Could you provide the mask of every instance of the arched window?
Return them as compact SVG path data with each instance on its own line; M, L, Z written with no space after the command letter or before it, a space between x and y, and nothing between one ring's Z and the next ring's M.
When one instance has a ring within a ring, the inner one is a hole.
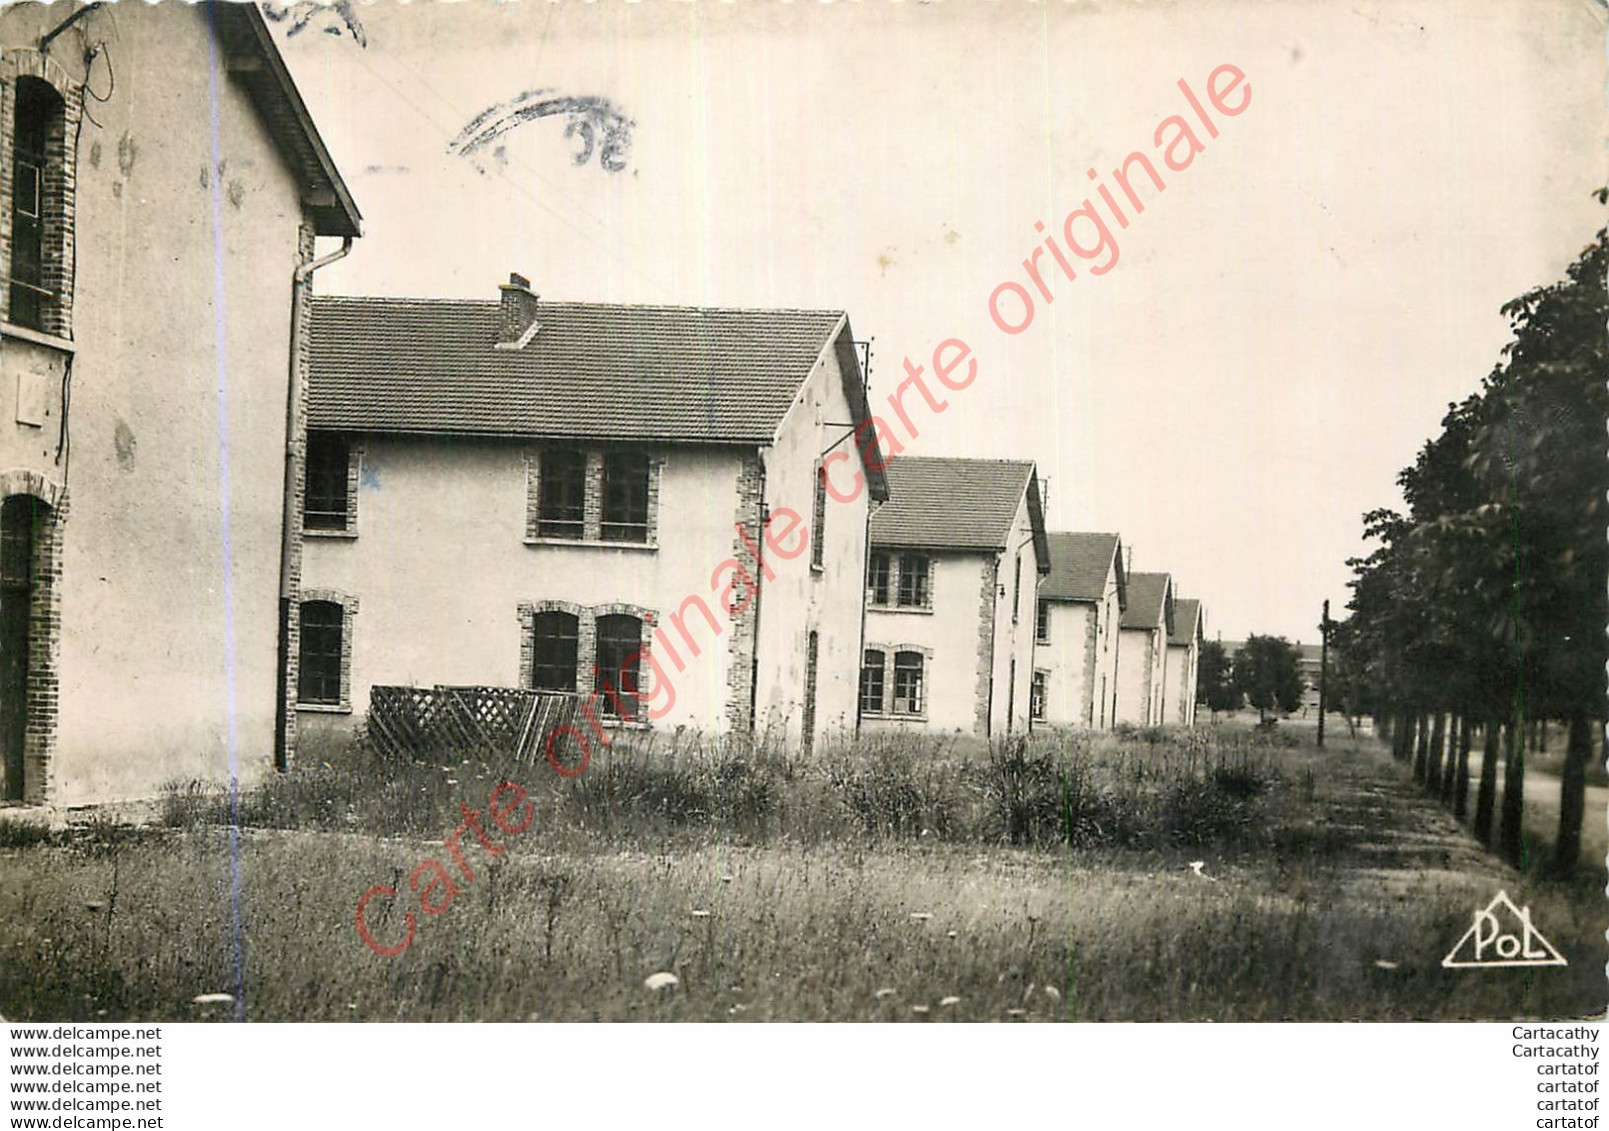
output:
M55 89L40 79L24 76L15 85L12 161L12 231L8 319L13 323L44 332L57 332L60 257L51 254L64 219L62 162L65 106Z
M533 625L534 637L532 683L533 689L563 692L576 692L577 686L579 619L574 614L562 611L547 611L535 615Z
M342 705L343 646L345 630L345 608L334 601L311 600L301 603L301 614L298 680L298 701L303 704L334 706Z
M600 697L600 709L607 715L633 720L638 717L642 639L642 622L638 617L627 614L607 614L596 619L596 649L594 689Z
M894 667L894 694L892 710L895 714L921 715L924 710L924 658L921 653L912 651L901 651L896 653Z

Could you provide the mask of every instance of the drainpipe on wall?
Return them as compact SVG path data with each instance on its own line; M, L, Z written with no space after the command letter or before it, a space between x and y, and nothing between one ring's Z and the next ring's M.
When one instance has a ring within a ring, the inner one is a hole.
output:
M753 627L751 643L750 676L749 730L751 738L758 733L757 718L760 633L764 569L763 559L766 527L769 519L769 506L767 498L767 476L765 449L758 451L759 478L758 511L760 528L751 535L755 541L756 562Z
M863 708L860 689L860 673L864 665L867 639L867 614L868 596L866 592L869 575L869 561L871 553L870 528L874 509L882 504L870 498L868 493L868 503L865 516L863 549L859 647L855 660L854 673L855 733L860 735L863 721Z
M998 608L1000 568L1003 553L994 554L990 586L991 598L995 604L995 615L991 615L988 657L988 676L986 697L985 740L990 742L994 736L992 713L994 697L994 668L996 645L996 635L998 631Z
M301 541L297 512L298 431L302 420L302 368L301 364L304 293L316 271L347 256L353 247L353 237L345 236L338 250L296 266L293 272L289 369L283 483L282 532L279 572L278 661L276 669L274 764L277 771L291 768L288 735L289 716L289 631L295 592L293 564Z

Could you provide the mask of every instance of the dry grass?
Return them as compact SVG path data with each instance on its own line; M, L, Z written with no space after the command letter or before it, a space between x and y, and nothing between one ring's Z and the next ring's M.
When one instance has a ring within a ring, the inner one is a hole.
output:
M766 753L741 770L718 750L620 751L572 783L531 780L538 818L497 860L466 847L475 878L440 916L419 915L417 942L401 958L382 959L360 944L352 920L357 895L377 882L405 889L409 868L442 850L460 801L482 807L496 778L490 767L409 768L365 787L356 768L332 767L319 782L245 798L244 811L259 827L241 832L244 1011L255 1020L747 1020L1268 1019L1562 1017L1602 1011L1603 902L1523 881L1482 855L1375 750L1317 752L1226 733L989 750L888 743L830 752L806 764ZM214 799L175 795L168 829L98 828L0 850L0 1012L14 1019L233 1017L231 1006L194 1006L194 995L236 989L229 831L206 824ZM1564 969L1456 972L1438 966L1476 906L1505 884L1573 963ZM400 936L401 900L388 921L377 901L372 922L385 940ZM642 980L660 970L677 974L677 987L650 992Z

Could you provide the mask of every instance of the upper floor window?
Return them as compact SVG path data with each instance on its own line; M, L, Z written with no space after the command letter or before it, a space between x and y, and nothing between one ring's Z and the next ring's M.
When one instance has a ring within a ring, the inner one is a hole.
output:
M64 187L58 157L53 161L51 151L63 145L65 103L48 83L26 76L16 81L12 160L12 230L8 319L13 323L40 331L53 332L58 297L47 254L64 217L61 196Z
M1037 602L1036 621L1036 641L1043 643L1049 641L1050 602L1042 599Z
M642 622L638 617L627 614L609 614L596 618L596 649L594 689L600 697L600 708L605 715L630 720L638 718L642 637Z
M923 555L907 554L901 556L899 563L898 594L898 606L903 607L915 607L926 608L929 604L929 559Z
M334 601L312 600L301 604L298 680L298 701L303 704L338 706L342 704L343 645L346 628L345 608Z
M608 452L604 458L604 491L601 536L604 540L644 543L648 541L649 483L649 458L641 452Z
M890 559L887 553L872 553L868 560L868 577L869 603L873 605L886 606L890 600Z
M562 611L547 611L535 615L532 684L533 689L566 692L575 692L577 685L579 620L576 615Z
M309 530L348 531L350 514L349 479L351 448L344 438L325 434L309 433L307 445L304 528Z
M866 650L863 655L863 663L860 676L859 694L861 711L865 713L879 714L884 711L885 685L884 667L885 663L885 653L879 650Z
M814 569L824 568L824 538L826 515L826 471L824 465L818 464L816 471L813 500L811 535L811 564Z
M901 651L896 653L894 667L894 692L892 710L894 714L921 714L923 710L924 656L920 653L912 651Z
M582 450L558 448L544 451L541 457L539 514L537 532L541 537L581 539L585 531L585 498L586 456Z

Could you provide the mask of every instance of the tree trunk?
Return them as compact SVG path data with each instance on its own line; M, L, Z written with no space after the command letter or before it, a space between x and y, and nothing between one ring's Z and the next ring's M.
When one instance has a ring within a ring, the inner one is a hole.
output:
M1426 792L1432 796L1437 796L1440 792L1442 771L1446 741L1446 713L1438 710L1434 715L1429 748L1427 752L1424 784Z
M1415 739L1416 717L1411 710L1404 709L1401 714L1401 746L1398 760L1405 765L1411 764Z
M1392 757L1399 762L1404 761L1409 724L1407 712L1398 708L1392 715Z
M1450 807L1453 799L1457 762L1459 735L1462 718L1457 712L1449 716L1447 735L1447 743L1440 782L1439 797L1443 804Z
M1473 832L1483 846L1491 845L1495 807L1499 749L1500 727L1495 718L1489 716L1483 723L1483 743L1482 766L1479 782Z
M1416 737L1413 770L1413 777L1416 782L1423 783L1425 779L1426 766L1428 755L1428 716L1422 711L1417 713L1415 721Z
M1552 867L1553 874L1562 878L1572 877L1580 860L1581 829L1585 806L1586 770L1592 751L1591 721L1584 710L1573 707L1568 717L1567 743L1561 777L1560 808L1560 821Z
M1500 852L1504 859L1523 870L1523 797L1525 730L1523 720L1515 719L1505 728L1507 735L1504 752L1505 763L1499 839Z
M1472 745L1472 725L1470 716L1467 712L1462 716L1454 788L1454 813L1456 818L1461 821L1467 817L1470 779L1470 757Z
M1548 721L1544 718L1538 721L1539 728L1538 735L1538 741L1536 747L1538 753L1546 753L1548 749ZM1571 724L1568 720L1566 724L1568 728ZM1568 755L1568 745L1567 747L1567 757Z

